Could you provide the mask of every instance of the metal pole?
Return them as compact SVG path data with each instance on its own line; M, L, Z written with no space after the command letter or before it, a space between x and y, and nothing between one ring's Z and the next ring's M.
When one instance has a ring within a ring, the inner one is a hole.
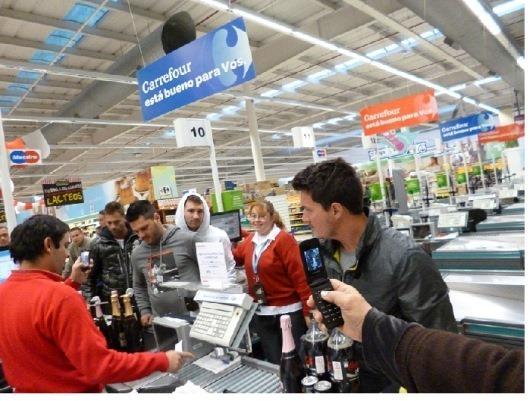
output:
M444 165L444 167L447 181L447 185L449 194L449 198L450 204L454 204L454 198L451 193L453 189L451 185L450 172L449 164L447 156L447 148L444 143L443 155Z
M464 167L466 180L467 188L467 192L469 195L470 191L470 187L468 169L468 165L466 153L463 148L462 143L460 144L462 147L462 152Z
M485 178L484 174L483 167L481 152L482 149L480 143L477 138L477 152L480 169L481 180L483 185L484 190L486 187Z
M2 196L8 229L9 233L14 229L17 224L16 219L16 214L15 212L13 195L11 189L11 182L7 154L4 131L3 127L1 109L0 111L0 184L2 192Z
M212 171L212 175L217 206L219 213L224 211L222 199L222 189L221 184L219 178L218 167L217 165L215 147L212 138L212 142L210 146L210 162Z
M254 103L254 100L247 98L245 102L246 109L249 126L249 132L252 152L254 163L255 173L256 177L256 181L262 181L266 180L263 160L262 155L260 138L259 137L257 120Z

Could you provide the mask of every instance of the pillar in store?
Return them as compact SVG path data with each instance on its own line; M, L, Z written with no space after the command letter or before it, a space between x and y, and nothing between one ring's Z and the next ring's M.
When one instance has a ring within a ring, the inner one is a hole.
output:
M256 177L256 181L262 181L266 180L262 153L261 148L261 144L258 131L257 119L255 111L254 100L247 98L245 102L246 109L249 126L249 132L252 152Z
M13 230L16 225L16 217L13 198L11 190L11 182L6 147L1 110L0 111L0 182L2 193L4 207L9 233Z

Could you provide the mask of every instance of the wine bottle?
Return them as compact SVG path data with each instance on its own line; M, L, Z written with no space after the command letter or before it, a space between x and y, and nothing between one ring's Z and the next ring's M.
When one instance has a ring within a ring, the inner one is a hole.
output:
M140 351L141 347L140 334L138 323L133 311L132 306L130 294L126 294L122 296L124 309L123 324L123 328L126 338L127 352L136 352Z
M280 364L280 377L283 387L283 392L288 393L302 393L302 384L301 382L304 376L304 371L302 363L296 350L291 328L291 320L289 315L282 315L280 318L280 323L282 331L282 352Z
M106 321L103 314L101 306L101 301L98 295L89 300L91 304L95 313L93 318L94 322L100 331L104 336L107 342L107 346L111 346L110 341L110 331Z
M117 350L124 351L126 350L127 346L125 333L123 329L123 320L117 291L112 291L111 298L111 307L112 313L111 328L112 348Z
M327 355L327 341L330 335L319 329L317 322L312 318L309 325L308 331L302 336L302 340L304 355L304 367L306 371L306 374L316 376L321 380L326 379L327 373L326 367L327 367L326 359Z
M328 349L327 360L328 358L328 370L333 384L337 392L344 393L357 392L359 387L359 374L358 370L359 366L358 362L354 359L353 350L353 340L345 335L336 327L332 332L327 343Z

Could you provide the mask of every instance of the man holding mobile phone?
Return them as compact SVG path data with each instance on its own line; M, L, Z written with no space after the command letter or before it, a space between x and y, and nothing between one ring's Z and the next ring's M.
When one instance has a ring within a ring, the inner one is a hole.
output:
M310 165L298 173L292 181L293 189L301 191L302 220L311 226L314 236L320 239L323 261L329 278L337 279L355 287L369 303L381 311L411 322L417 322L426 327L456 332L457 328L447 287L430 256L410 238L392 228L382 227L375 214L364 207L362 186L354 168L341 158ZM367 369L361 363L360 380L362 392L397 391L398 387L383 376ZM359 357L363 357L358 346Z
M62 273L63 279L69 277L72 271L72 267L74 263L81 254L82 252L89 251L92 242L90 238L88 238L80 227L72 227L69 232L71 242L68 251L68 258ZM89 299L89 287L87 284L83 284L80 288L85 298ZM88 263L87 266L88 269Z

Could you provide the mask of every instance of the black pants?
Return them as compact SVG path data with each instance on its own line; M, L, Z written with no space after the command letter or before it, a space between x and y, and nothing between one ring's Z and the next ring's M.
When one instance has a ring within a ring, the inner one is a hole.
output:
M276 364L280 363L282 348L282 332L280 324L280 315L263 316L259 315L254 315L253 320L253 325L261 340L261 344L265 358L269 362ZM300 350L300 338L307 330L307 326L305 322L302 310L287 314L291 317L292 328L291 328L297 352Z

